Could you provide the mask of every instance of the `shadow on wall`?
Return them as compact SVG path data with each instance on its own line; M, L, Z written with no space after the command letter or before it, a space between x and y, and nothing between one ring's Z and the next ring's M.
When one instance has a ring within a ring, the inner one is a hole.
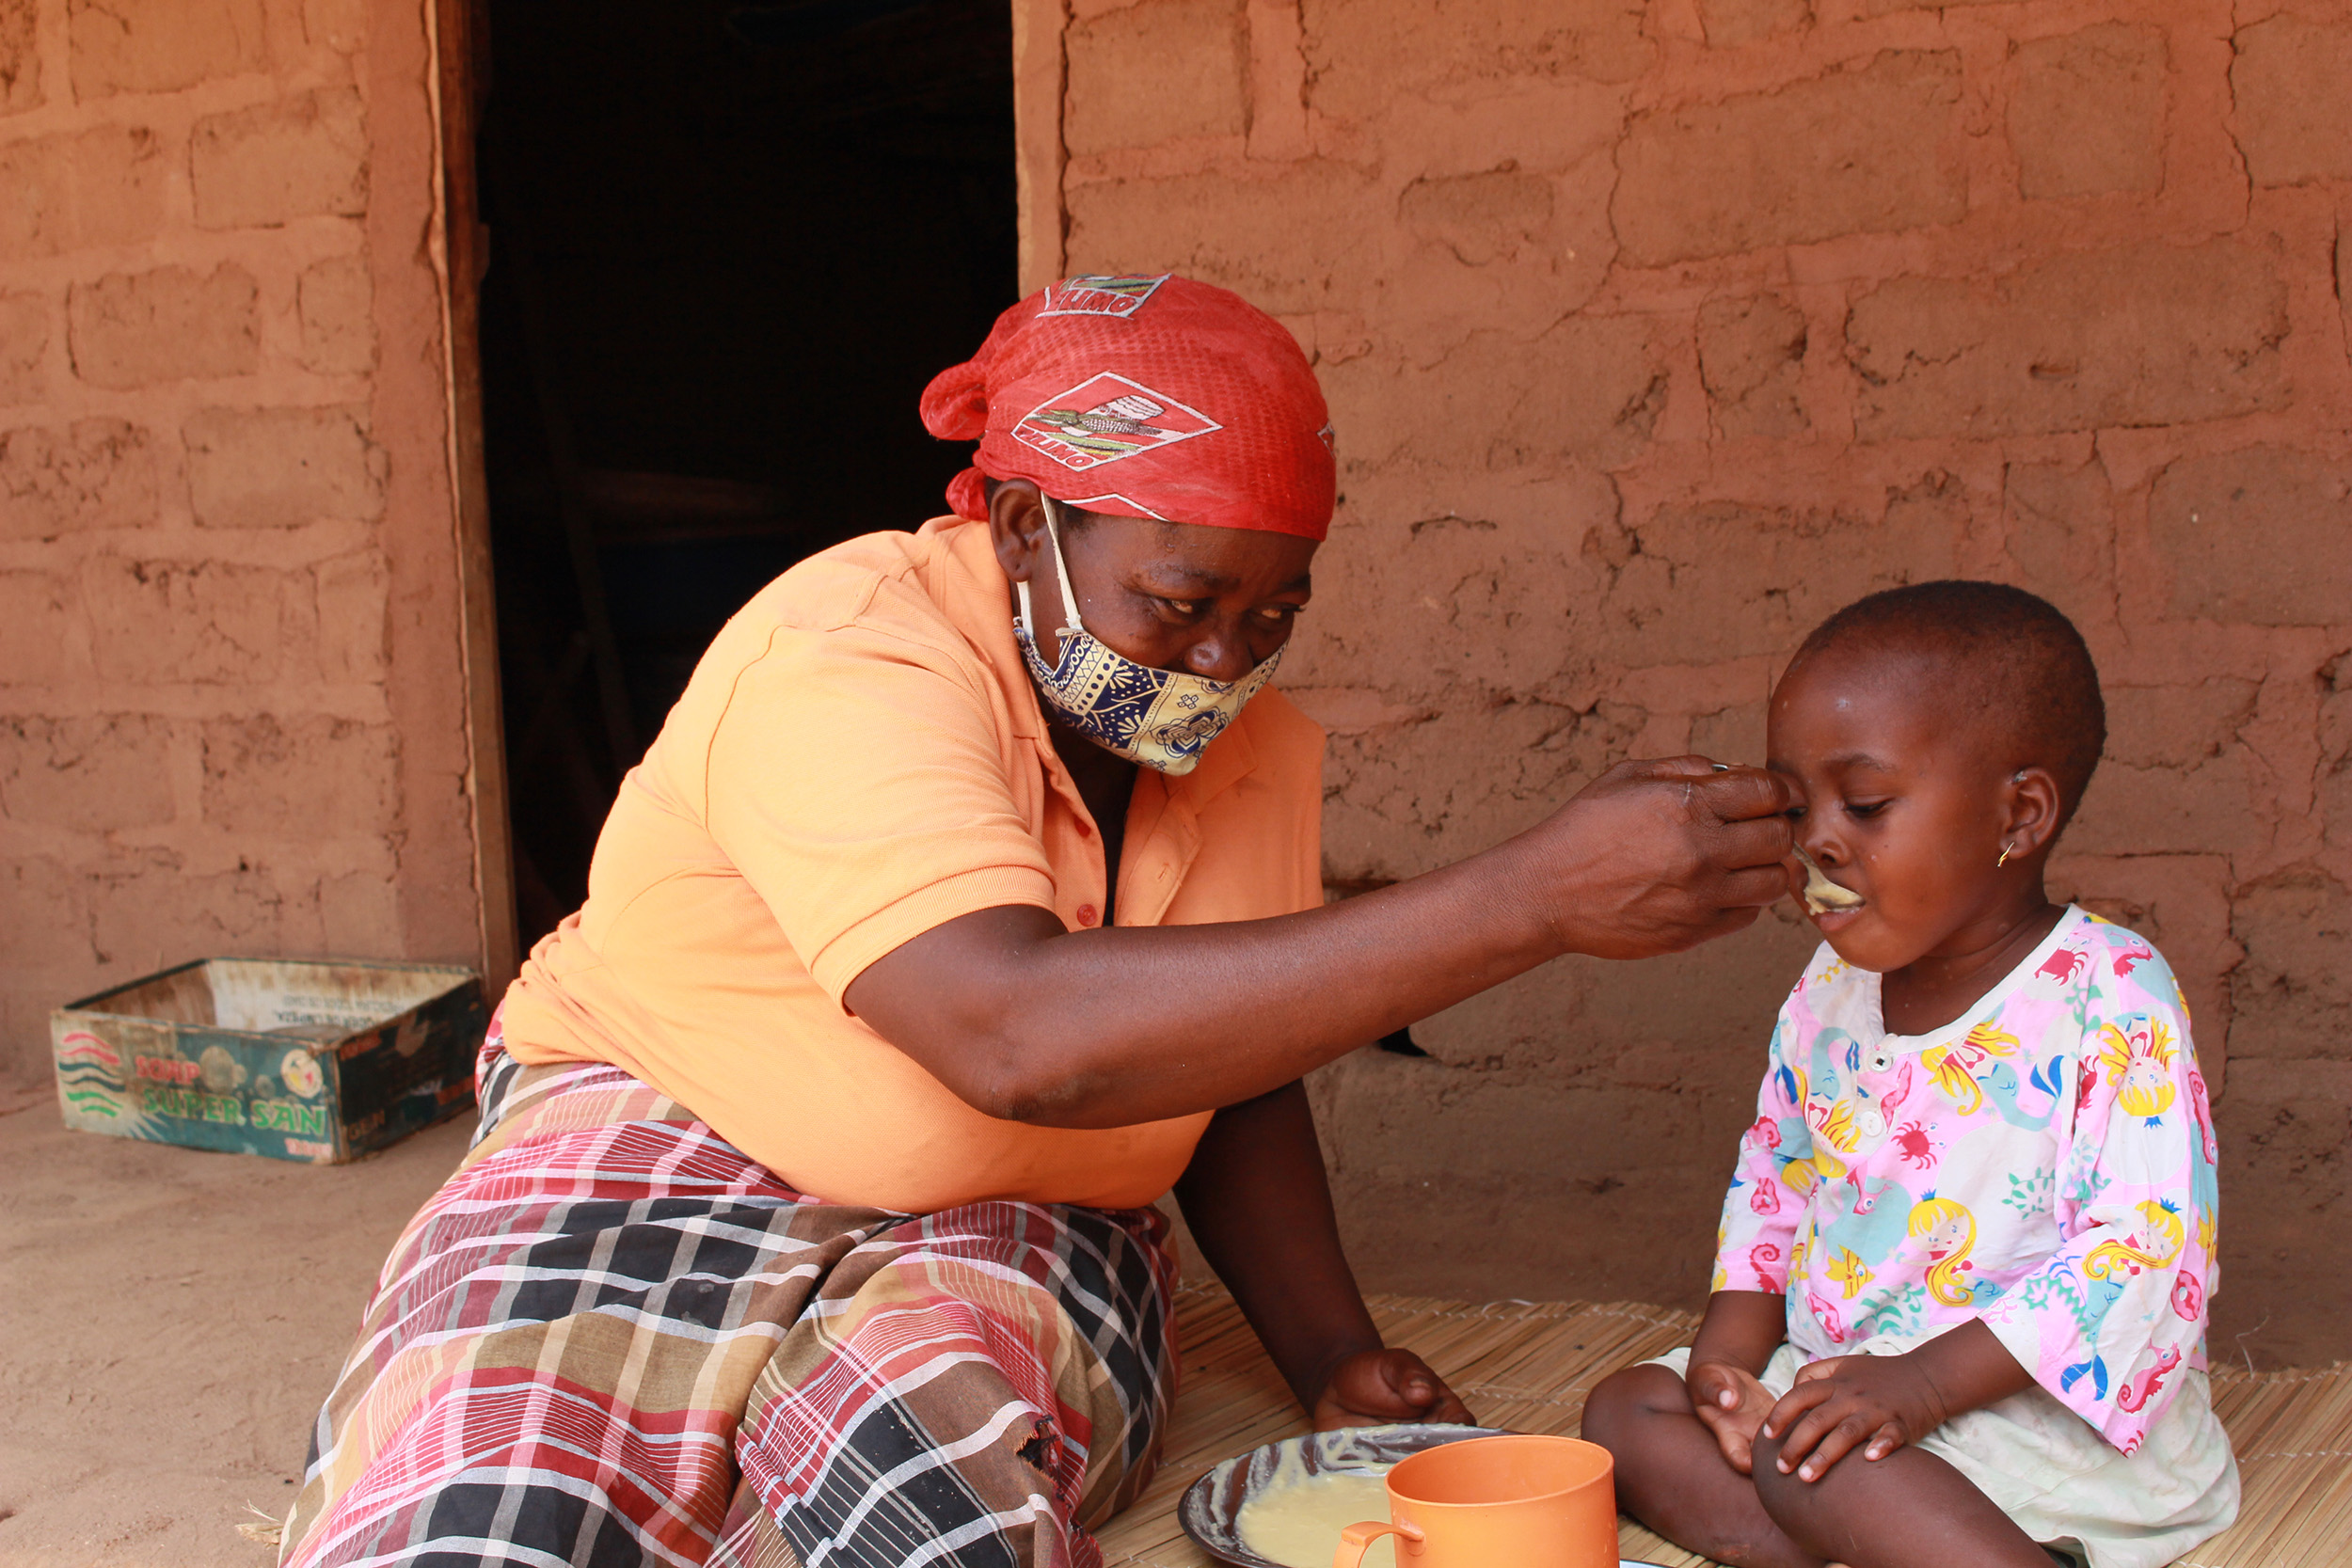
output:
M621 773L636 761L724 618L797 559L841 539L936 515L963 451L930 442L915 410L930 376L975 349L1016 288L1009 12L991 0L678 0L661 5L488 0L491 87L479 157L490 261L483 285L485 420L520 923L526 946L581 902L592 843Z

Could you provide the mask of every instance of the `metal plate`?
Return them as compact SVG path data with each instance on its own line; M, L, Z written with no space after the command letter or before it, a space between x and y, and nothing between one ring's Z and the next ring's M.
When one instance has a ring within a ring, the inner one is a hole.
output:
M1309 1474L1378 1467L1382 1471L1412 1454L1454 1441L1503 1434L1499 1429L1440 1424L1418 1423L1341 1430L1288 1438L1220 1462L1197 1481L1178 1503L1178 1521L1187 1535L1213 1557L1240 1568L1284 1568L1247 1549L1240 1538L1237 1519L1243 1503L1275 1476L1291 1453Z
M1178 1505L1178 1521L1187 1536L1211 1556L1236 1568L1285 1568L1248 1549L1241 1541L1237 1521L1242 1505L1280 1469L1287 1455L1295 1454L1308 1474L1389 1466L1415 1453L1458 1440L1509 1434L1501 1429L1442 1424L1402 1424L1380 1427L1346 1429L1283 1439L1218 1463L1189 1487ZM1620 1568L1654 1568L1658 1566L1621 1559Z

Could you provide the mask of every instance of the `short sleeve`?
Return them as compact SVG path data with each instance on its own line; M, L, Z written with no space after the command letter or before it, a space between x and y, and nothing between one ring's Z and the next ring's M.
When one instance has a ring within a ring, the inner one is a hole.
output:
M1980 1315L2004 1346L2042 1386L2125 1453L2136 1449L2177 1389L2183 1370L2201 1366L2216 1253L2217 1158L2210 1111L2177 984L2160 955L2110 934L2082 982L2088 998L2072 1142L2058 1168L2053 1203L2061 1239L2059 1249Z
M981 672L948 650L853 623L830 629L775 628L763 653L739 672L713 734L703 780L709 835L763 900L817 984L836 1001L866 967L918 934L980 909L1020 904L1053 908L1054 886L1045 850L1031 829L1010 779L1009 733Z

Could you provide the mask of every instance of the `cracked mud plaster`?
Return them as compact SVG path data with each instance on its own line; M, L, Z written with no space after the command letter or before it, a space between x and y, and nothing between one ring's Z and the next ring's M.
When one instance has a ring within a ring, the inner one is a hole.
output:
M62 429L30 427L0 433L0 540L47 540L78 531L136 528L157 520L160 498L154 444L149 433L119 420L100 418L79 420Z
M1059 178L1072 270L1177 267L1244 293L1292 324L1317 360L1337 428L1343 501L1282 679L1329 734L1326 878L1336 890L1380 886L1481 848L1533 820L1618 757L1683 751L1759 761L1771 675L1820 617L1874 588L1951 575L2000 578L2049 596L2082 626L2111 690L2111 753L2052 875L2060 891L2149 932L2180 972L2239 1153L2230 1178L2241 1215L2310 1176L2352 1107L2339 935L2352 855L2352 446L2344 435L2352 166L2352 21L2328 9L2252 19L2222 46L2204 21L2101 4L2057 19L1997 4L1698 0L1679 10L1608 0L1470 0L1443 7L1307 0L1296 8L1303 77L1263 73L1299 134L1281 145L1221 129L1257 113L1239 5L1185 46L1205 91L1167 134L1104 127L1161 67L1137 42L1181 8L1150 1L1089 10L1067 90L1090 139ZM1388 1288L1456 1295L1626 1295L1696 1304L1730 1143L1753 1110L1753 1063L1812 933L1784 904L1739 937L1649 965L1552 964L1414 1028L1427 1058L1363 1052L1313 1085L1359 1271ZM2249 1217L2227 1240L2221 1332L2257 1360L2352 1355L2352 1325L2318 1307L2352 1288L2352 1208L2284 1205L2324 1247ZM1462 1228L1507 1232L1513 1247L1464 1253Z
M46 1073L46 1012L62 1000L199 953L332 952L481 960L486 925L476 904L444 364L437 335L445 318L429 235L438 174L428 11L363 0L0 0L0 1068L11 1083Z

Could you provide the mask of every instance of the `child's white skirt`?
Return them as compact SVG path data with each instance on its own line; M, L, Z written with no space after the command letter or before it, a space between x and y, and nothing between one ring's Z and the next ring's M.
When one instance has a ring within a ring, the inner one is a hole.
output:
M1917 1446L1952 1465L2036 1541L2087 1556L2092 1568L2161 1568L2233 1523L2239 1506L2239 1477L2225 1432L2212 1409L2205 1373L2183 1373L2172 1399L2136 1454L2124 1455L2039 1386L1958 1417L1931 1432ZM1808 1356L1784 1342L1759 1379L1776 1396L1787 1394ZM1690 1350L1683 1347L1655 1360L1686 1374ZM1873 1339L1860 1348L1866 1353L1898 1354L1908 1345ZM1861 1463L1858 1450L1839 1463Z

